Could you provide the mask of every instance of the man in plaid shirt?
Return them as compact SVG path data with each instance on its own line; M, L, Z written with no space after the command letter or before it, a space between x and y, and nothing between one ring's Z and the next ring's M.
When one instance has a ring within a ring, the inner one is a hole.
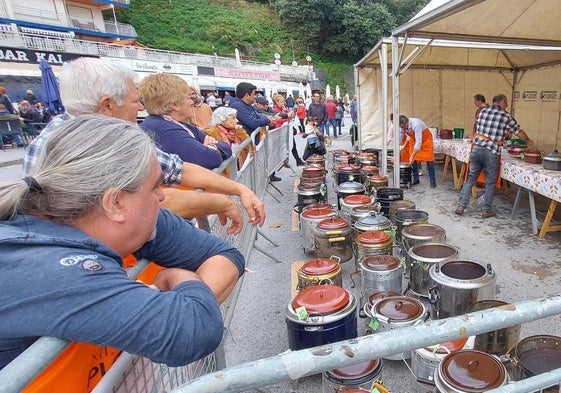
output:
M526 141L530 145L534 145L515 120L505 109L508 105L507 98L503 93L493 97L493 104L482 109L476 119L476 130L473 141L472 150L470 156L468 177L462 188L455 213L461 216L469 202L472 188L482 170L485 176L485 188L482 218L496 217L496 212L491 209L494 196L495 183L499 175L501 156L501 147L509 131Z

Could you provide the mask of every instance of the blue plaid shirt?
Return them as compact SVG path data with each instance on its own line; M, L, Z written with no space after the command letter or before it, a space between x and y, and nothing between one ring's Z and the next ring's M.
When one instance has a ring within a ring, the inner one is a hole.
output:
M508 129L516 135L521 130L520 126L512 116L494 103L493 105L483 108L476 119L476 123L477 127L476 131L476 135L473 141L474 144L487 148L494 154L500 154L500 146L505 139ZM482 137L478 136L477 134L484 136Z
M65 121L74 118L71 114L65 113L64 114L54 117L42 131L38 137L34 139L27 149L23 164L23 177L30 175L31 169L36 163L42 148L47 138L54 129ZM164 152L156 148L155 150L162 170L162 183L169 185L179 185L181 181L183 169L183 161L177 155Z

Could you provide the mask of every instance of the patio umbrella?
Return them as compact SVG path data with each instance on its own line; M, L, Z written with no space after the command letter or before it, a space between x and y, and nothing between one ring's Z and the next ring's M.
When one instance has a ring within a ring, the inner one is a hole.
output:
M336 85L335 91L336 91L335 96L338 100L340 97L340 89L339 85Z
M331 89L329 85L327 83L325 90L325 97L327 100L331 94Z
M46 106L52 114L63 112L64 110L60 96L59 86L50 64L45 60L45 59L41 59L39 66L41 73L41 83L42 99L46 104Z

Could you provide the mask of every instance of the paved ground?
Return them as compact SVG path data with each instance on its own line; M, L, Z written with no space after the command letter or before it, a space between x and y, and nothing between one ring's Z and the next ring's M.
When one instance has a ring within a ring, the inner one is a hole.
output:
M512 187L509 196L497 195L495 199L497 218L481 219L481 211L476 200L472 200L463 217L454 214L458 193L453 187L452 180L441 183L442 164L437 166L437 189L429 189L426 170L420 184L405 192L405 197L416 203L418 209L429 212L429 222L439 225L446 230L448 242L458 248L460 259L490 263L497 273L497 290L496 299L511 302L557 294L561 275L561 232L549 233L544 240L531 235L531 226L527 200L523 200L519 211L512 220L510 216L516 188ZM313 255L305 254L302 248L300 233L292 231L292 209L298 198L294 191L294 182L302 169L295 167L296 175L286 168L276 173L283 181L274 183L284 195L271 191L280 202L267 195L265 199L268 217L264 229L265 234L280 244L274 248L266 240L259 238L258 243L283 262L277 263L255 250L249 262L251 273L247 274L227 341L226 352L229 366L276 355L288 350L287 333L284 311L291 298L290 270L292 262L312 259ZM400 361L385 361L383 368L383 379L391 392L416 392L416 385L406 366ZM285 383L271 386L265 391L276 392L298 391L304 393L321 391L320 375L301 379L298 383ZM561 335L559 324L561 318L556 317L525 324L522 328L521 338L536 334ZM351 149L347 128L344 135L333 142L333 148ZM344 287L350 289L349 276L353 269L353 262L343 264ZM336 203L333 182L329 188L329 203ZM542 211L546 209L545 201L539 201L538 205Z

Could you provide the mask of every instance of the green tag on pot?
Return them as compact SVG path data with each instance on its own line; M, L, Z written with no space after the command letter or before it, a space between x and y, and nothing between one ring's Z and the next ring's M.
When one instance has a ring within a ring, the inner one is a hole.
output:
M371 331L375 331L377 330L379 326L379 322L375 319L371 319L371 320L368 326L373 330Z
M309 315L307 312L307 311L304 306L295 309L295 311L299 320L307 320L309 316Z
M385 230L384 232L390 236L393 237L395 237L396 233L396 230L395 229L391 229L389 230Z
M371 391L371 393L380 393L380 391L375 387L373 387Z

